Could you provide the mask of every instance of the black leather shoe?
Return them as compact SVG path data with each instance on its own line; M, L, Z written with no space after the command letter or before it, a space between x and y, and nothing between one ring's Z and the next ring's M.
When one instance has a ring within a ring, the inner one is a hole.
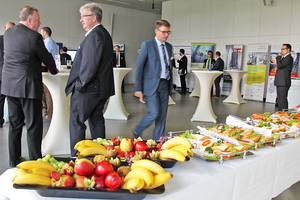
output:
M134 128L132 131L134 138L138 138L139 136L136 132Z

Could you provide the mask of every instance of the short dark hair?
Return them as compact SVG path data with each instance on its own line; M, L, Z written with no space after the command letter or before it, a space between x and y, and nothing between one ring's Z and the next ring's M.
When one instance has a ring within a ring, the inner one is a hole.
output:
M209 49L208 53L212 53L212 54L214 53L210 50Z
M44 30L47 34L50 38L51 37L52 31L49 27L43 27L42 30Z
M287 47L287 50L288 48L291 52L292 46L289 44L284 44L282 45Z
M115 45L116 48L117 46L120 50L120 46L119 45Z
M159 29L161 26L165 26L170 28L170 23L168 21L164 20L158 20L155 24L155 29Z
M221 53L218 51L217 50L216 55L221 56Z
M68 51L67 47L62 47L62 49L65 53L66 52Z
M183 54L185 53L185 50L183 49L178 50Z
M27 20L29 16L33 15L34 11L38 12L38 10L36 8L28 6L26 6L22 8L19 14L19 21L25 21Z

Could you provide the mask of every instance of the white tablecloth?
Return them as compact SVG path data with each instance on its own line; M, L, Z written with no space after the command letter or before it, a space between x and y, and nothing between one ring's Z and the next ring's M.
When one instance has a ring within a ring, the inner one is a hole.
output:
M206 162L195 157L191 158L190 162L182 163L178 162L173 168L165 169L170 172L175 176L171 179L165 184L165 193L158 195L148 195L145 199L168 199L173 200L178 199L182 200L187 199L200 199L213 200L217 199L232 200L251 200L255 199L264 200L269 200L282 192L296 182L300 180L300 172L299 168L300 162L300 139L284 139L282 143L278 143L275 148L271 147L264 147L253 153L256 155L248 156L246 160L238 159L228 160L221 164L217 162ZM13 189L11 180L13 179L14 169L9 169L0 176L0 193L5 196L13 200L26 199L48 199L40 196L33 190Z

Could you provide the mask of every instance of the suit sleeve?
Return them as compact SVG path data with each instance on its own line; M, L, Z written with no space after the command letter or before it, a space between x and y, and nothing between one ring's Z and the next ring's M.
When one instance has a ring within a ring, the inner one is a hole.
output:
M146 63L147 59L148 52L147 47L147 46L146 42L143 42L141 46L141 48L137 59L135 69L136 67L135 78L135 91L142 91L143 89L143 81L144 67Z
M113 67L116 67L116 53L113 53Z
M212 70L219 70L220 66L221 63L220 63L219 59L218 59L213 66Z
M89 83L97 74L100 69L99 68L99 64L103 56L104 49L103 45L104 45L103 37L95 33L89 33L91 34L86 37L90 37L86 40L85 46L84 44L85 48L82 51L82 59L80 65L80 69L79 76L76 82L75 89L80 92L83 92L86 88L86 87Z
M46 66L49 70L52 75L57 74L57 70L56 67L55 62L52 56L45 47L42 37L39 33L36 39L34 52L39 58Z
M290 55L287 59L281 59L281 56L277 56L276 58L277 64L277 68L279 69L288 68L288 70L292 70L293 63L293 59Z
M188 57L184 56L183 63L183 74L186 74L187 72L187 58Z
M125 55L123 52L122 56L123 54L123 66L120 66L126 68L126 64Z

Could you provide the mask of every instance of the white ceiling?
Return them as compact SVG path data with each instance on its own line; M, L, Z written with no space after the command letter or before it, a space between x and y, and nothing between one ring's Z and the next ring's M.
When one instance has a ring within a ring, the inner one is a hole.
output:
M152 9L153 0L94 0L92 1L116 6L123 7L138 10L155 13L160 14L161 14L162 6L162 2L167 1L169 0L154 0L154 9ZM89 1L91 0L86 0Z

